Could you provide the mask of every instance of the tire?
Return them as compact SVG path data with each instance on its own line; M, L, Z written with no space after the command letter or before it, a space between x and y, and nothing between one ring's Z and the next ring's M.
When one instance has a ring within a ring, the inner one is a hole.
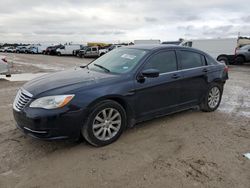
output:
M235 63L239 65L241 65L245 62L245 58L242 56L237 56L235 59Z
M201 104L200 105L201 110L205 112L210 112L214 111L218 108L220 104L223 91L223 85L218 83L212 83L208 88L208 90ZM216 93L219 92L218 95L212 95ZM215 100L214 103L212 102L213 98Z
M56 54L59 56L61 56L61 53L59 52Z
M82 128L82 135L88 143L94 146L99 147L107 145L112 143L116 141L121 135L127 125L126 114L126 113L123 107L118 103L112 100L106 100L97 104L91 108L90 113ZM114 122L113 124L108 122ZM105 119L105 115L106 113L106 117Z
M221 57L220 57L217 59L218 61L227 65L229 65L229 61L227 57L223 56Z

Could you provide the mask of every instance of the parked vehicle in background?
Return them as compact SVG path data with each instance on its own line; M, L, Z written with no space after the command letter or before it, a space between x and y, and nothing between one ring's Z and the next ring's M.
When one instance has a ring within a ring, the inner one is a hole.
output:
M11 53L14 53L15 51L15 47L13 46L8 47L5 51L5 52Z
M60 45L55 45L47 47L45 51L44 50L44 54L49 55L57 55L57 51L56 50L64 45L58 44Z
M28 48L25 46L17 46L15 50L16 53L27 53L28 52Z
M144 45L147 44L145 45L154 44L159 44L162 42L159 40L155 40L152 39L148 40L134 40L134 44L137 45L142 45L140 44Z
M170 45L168 44L175 45L180 45L182 41L165 41L161 43L163 44L167 44Z
M6 52L6 50L10 47L2 47L0 50L0 52Z
M111 45L108 49L108 51L112 51L111 50L119 48L124 46L126 45L115 44Z
M78 139L82 136L91 144L95 146L102 146L110 144L118 139L126 128L131 126L137 123L168 114L185 110L199 106L202 111L211 112L216 110L220 104L224 85L228 77L228 70L227 66L216 61L210 56L202 51L178 46L156 45L144 45L119 48L108 53L85 66L64 71L45 75L27 83L21 87L16 96L13 106L13 112L17 127L29 136L46 140L71 139Z
M89 47L88 46L84 46L78 53L78 56L81 58L83 58L86 51Z
M236 55L235 60L238 65L239 64L243 64L245 62L250 62L250 45L246 45L236 50L235 57Z
M37 53L42 54L44 54L48 46L49 45L38 45L36 46L37 48Z
M43 52L43 55L48 46L38 44L36 45L29 45L31 46L27 49L27 53L36 54L42 54Z
M38 48L34 46L29 46L31 47L27 48L27 53L33 54L37 54L38 52Z
M87 45L89 47L99 46L101 48L106 48L112 45L108 43L96 42L88 42Z
M10 70L11 66L10 62L9 64L5 56L0 56L0 74L2 75L6 75L6 77L10 77L11 75Z
M223 63L228 64L234 63L235 53L236 47L237 49L238 43L237 38L227 38L223 39L208 39L188 40L184 40L180 45L194 48L199 49L209 54L214 58L219 61Z
M94 47L88 47L85 51L83 55L85 57L99 57L107 53L108 51L109 50L105 48L103 49L97 46L92 46Z
M64 45L57 49L56 51L57 55L73 55L73 51L81 48L83 46L79 44L70 44L68 45Z
M79 54L81 50L85 50L87 46L81 46L81 48L79 49L73 50L73 55L75 56L79 56Z
M248 37L244 37L240 36L238 39L238 47L240 48L246 45L250 44L250 38Z

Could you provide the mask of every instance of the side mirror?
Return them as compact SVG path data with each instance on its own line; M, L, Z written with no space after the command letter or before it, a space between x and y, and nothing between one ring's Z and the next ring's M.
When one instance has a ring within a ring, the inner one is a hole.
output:
M158 77L160 73L159 70L155 69L145 69L147 70L143 70L141 74L142 74L143 77L153 78Z

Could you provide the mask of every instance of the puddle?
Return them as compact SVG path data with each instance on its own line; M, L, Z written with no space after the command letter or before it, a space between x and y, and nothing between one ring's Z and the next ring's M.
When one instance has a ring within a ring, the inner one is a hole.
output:
M0 76L0 79L4 79L10 81L28 81L40 76L42 76L48 73L23 73L21 74L12 74L11 77Z

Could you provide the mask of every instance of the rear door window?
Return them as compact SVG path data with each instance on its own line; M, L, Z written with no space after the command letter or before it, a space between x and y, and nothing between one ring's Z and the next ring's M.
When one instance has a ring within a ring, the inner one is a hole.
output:
M174 71L178 70L177 69L177 65L176 56L174 51L166 51L158 53L154 55L153 55L147 63L144 68L144 70L149 69L155 69L159 70L160 73L164 73Z
M182 69L186 69L200 67L206 65L205 62L204 56L198 53L190 51L186 51L182 50L184 51L179 51L179 56L182 67Z

